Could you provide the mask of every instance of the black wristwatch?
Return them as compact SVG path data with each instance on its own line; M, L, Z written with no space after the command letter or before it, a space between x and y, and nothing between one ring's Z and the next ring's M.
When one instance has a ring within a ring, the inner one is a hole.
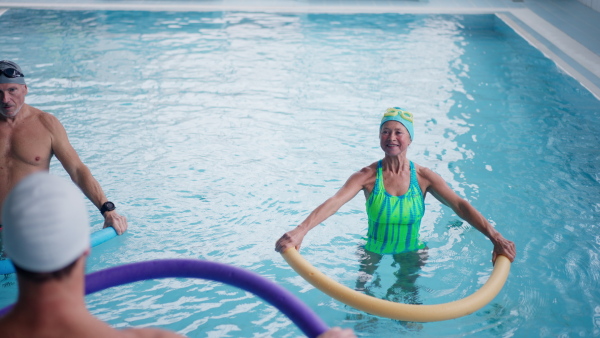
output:
M112 211L116 209L116 208L113 202L107 201L101 206L100 210L101 214L103 214L108 211Z

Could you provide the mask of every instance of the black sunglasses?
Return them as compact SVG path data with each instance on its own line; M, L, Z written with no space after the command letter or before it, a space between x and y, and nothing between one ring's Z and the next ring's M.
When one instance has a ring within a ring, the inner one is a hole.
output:
M6 77L11 78L24 77L24 75L20 72L17 70L13 68L5 68L7 69L0 70L2 74L4 74Z

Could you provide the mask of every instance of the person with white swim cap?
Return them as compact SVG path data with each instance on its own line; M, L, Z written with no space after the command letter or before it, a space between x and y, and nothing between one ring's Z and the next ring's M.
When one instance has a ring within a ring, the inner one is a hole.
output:
M67 180L44 172L39 172L31 175L20 181L6 199L3 207L2 220L4 227L2 234L4 238L6 255L13 261L18 279L19 293L17 302L11 311L0 319L0 336L5 337L182 337L174 333L158 329L138 329L116 330L93 316L87 311L84 298L85 261L90 251L90 227L83 196L77 187Z
M84 199L79 189L66 179L43 172L37 172L21 180L8 195L2 207L2 219L6 254L13 262L16 271L19 289L19 294L16 304L5 316L0 318L0 337L76 337L80 338L95 337L103 338L136 337L183 337L173 332L151 328L117 330L96 318L87 310L84 297L85 291L85 261L90 252L90 227ZM319 338L351 338L356 336L348 329L334 328L322 334Z
M16 63L4 59L0 63L0 183L0 205L14 186L22 179L32 173L39 171L49 171L50 161L54 154L61 163L71 178L90 200L100 211L105 218L104 227L113 227L119 235L127 230L127 219L115 212L115 205L107 199L99 183L92 175L89 169L81 160L69 141L65 129L56 117L26 104L25 99L28 89L23 71ZM2 248L0 241L0 253Z

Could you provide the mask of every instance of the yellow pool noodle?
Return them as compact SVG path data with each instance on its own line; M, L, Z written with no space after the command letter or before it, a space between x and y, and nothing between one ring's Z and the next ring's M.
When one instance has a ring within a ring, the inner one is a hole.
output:
M282 255L289 265L301 276L311 284L326 294L343 303L355 308L374 315L403 321L424 322L440 321L458 318L475 312L490 302L500 291L505 283L509 273L511 264L508 258L504 256L497 257L493 271L486 283L478 290L472 294L462 299L446 303L433 305L414 305L397 303L369 296L342 285L323 274L302 257L295 248L288 248Z

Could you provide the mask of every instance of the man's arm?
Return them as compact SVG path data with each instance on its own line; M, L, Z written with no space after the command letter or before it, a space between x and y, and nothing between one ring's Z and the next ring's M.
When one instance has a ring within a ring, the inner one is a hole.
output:
M466 221L482 233L491 240L494 246L492 261L495 262L497 255L505 255L512 263L516 255L516 249L513 242L504 238L497 230L493 228L486 218L467 201L456 194L448 185L442 177L429 169L420 166L419 171L421 176L427 183L427 191L442 203L449 207L460 217Z
M52 139L51 144L52 150L73 181L99 210L103 204L108 201L99 183L92 175L90 170L81 160L69 141L66 131L57 118L49 114L45 113L40 117L43 124L50 130ZM112 226L119 235L125 232L128 226L126 218L113 211L106 211L103 215L105 219L104 228Z

